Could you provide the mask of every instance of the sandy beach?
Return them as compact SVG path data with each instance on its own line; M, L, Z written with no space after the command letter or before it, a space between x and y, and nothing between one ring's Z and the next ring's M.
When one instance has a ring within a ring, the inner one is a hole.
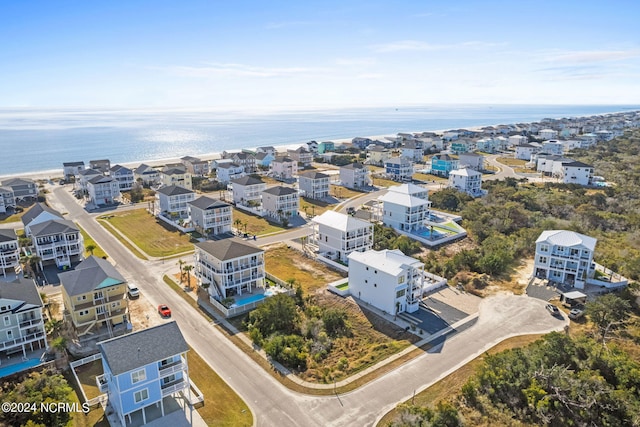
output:
M151 160L127 162L123 163L112 163L112 165L119 164L128 168L133 169L137 168L142 164L146 164L153 167L156 167L171 163L181 163L180 158L189 155L208 161L220 159L222 155L221 151L212 153L198 154L182 154L176 157ZM62 164L59 169L56 169L8 175L0 175L0 181L12 178L26 178L34 180L60 180L63 176ZM279 154L286 154L288 149L295 149L301 146L305 146L307 143L299 143L295 144L281 145L273 146ZM388 137L395 137L395 135L379 135L365 137L375 140L382 140ZM333 139L333 143L350 143L353 138L343 138L341 139ZM239 149L234 149L229 152L239 152ZM88 166L89 160L85 160L85 165ZM254 151L257 147L247 149Z

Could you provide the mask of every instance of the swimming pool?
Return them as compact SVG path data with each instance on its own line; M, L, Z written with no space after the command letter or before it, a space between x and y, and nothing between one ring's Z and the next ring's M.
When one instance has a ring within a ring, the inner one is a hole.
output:
M29 359L23 362L4 367L0 367L0 378L8 376L27 369L35 367L41 364L40 359L36 358L32 358L34 359Z
M257 294L248 297L241 300L236 300L235 305L237 306L241 306L256 302L266 298L266 294Z
M440 238L446 234L436 230L432 230L427 228L423 228L421 229L415 230L411 232L412 234L432 240L435 240Z

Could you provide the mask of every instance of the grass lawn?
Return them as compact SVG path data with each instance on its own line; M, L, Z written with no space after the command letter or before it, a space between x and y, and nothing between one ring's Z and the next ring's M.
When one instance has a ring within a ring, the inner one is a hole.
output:
M497 157L496 160L500 163L510 166L515 167L524 167L525 164L528 163L526 160L513 158L509 157Z
M373 184L374 186L381 187L388 187L400 185L402 183L391 180L384 178L374 177L372 178Z
M208 426L249 426L253 425L253 418L251 412L245 403L192 348L187 354L190 378L202 392L205 398L204 405L197 410Z
M415 173L413 176L414 179L427 182L435 181L436 183L443 182L448 182L448 180L449 179L430 174L419 173Z
M234 230L236 227L235 221L240 220L242 224L239 229L243 232L245 232L245 228L244 224L246 224L246 232L250 234L261 235L284 231L285 229L275 224L270 223L265 219L261 217L247 213L239 209L233 208L233 222L232 226Z
M193 245L190 240L190 236L182 233L176 230L172 230L165 226L153 217L144 209L136 209L108 215L98 218L102 221L107 222L135 243L136 246L150 256L159 257L165 257L193 250Z
M302 212L306 212L309 215L313 215L317 216L323 213L328 210L332 210L337 204L329 204L318 200L310 199L302 197L300 201L300 208ZM308 208L305 210L305 206Z
M454 372L423 391L415 395L414 404L420 406L424 406L433 408L439 401L449 399L459 393L462 387L475 372L478 367L482 364L486 355L495 354L508 349L523 347L539 339L543 335L526 335L508 339L495 346L483 355L478 357ZM383 417L378 424L378 426L385 426L394 421L400 413L395 407ZM409 401L403 403L411 403L411 399Z
M80 366L75 369L81 386L87 398L90 399L97 397L101 394L97 386L95 379L98 376L103 374L102 360L96 360L94 361Z
M353 197L362 195L367 194L364 192L346 188L346 187L330 184L329 194L341 199L348 199Z
M86 258L92 254L96 256L101 258L107 255L97 243L87 234L85 230L76 223L76 225L80 230L83 237L85 247L84 256ZM91 245L96 246L92 253L85 248Z
M98 406L91 409L89 413L85 414L81 413L74 413L69 427L109 427L110 425L101 406ZM80 405L82 402L81 397L80 399L81 394L71 372L67 371L64 375L70 386L74 389L74 393L72 395L72 401L76 402ZM100 375L102 372L102 368L100 365ZM97 363L101 363L99 360Z
M285 281L291 279L295 279L296 283L300 284L305 294L310 294L329 283L340 279L342 276L338 273L328 269L327 266L312 259L306 257L298 251L290 248L284 245L273 246L265 251L265 268L271 274Z

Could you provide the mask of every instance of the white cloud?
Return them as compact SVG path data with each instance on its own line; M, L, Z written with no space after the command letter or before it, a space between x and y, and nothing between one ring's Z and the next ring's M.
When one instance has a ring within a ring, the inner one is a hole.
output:
M399 41L381 44L371 46L371 49L377 52L384 53L404 51L431 51L449 49L483 49L505 46L508 44L504 42L488 42L476 40L450 44L432 44L421 41L413 40L403 40Z
M638 57L640 56L640 51L636 50L603 50L599 51L570 51L552 54L546 57L545 60L551 62L580 63L596 63L601 62L616 61Z
M374 58L366 57L361 58L338 58L335 60L335 64L341 66L374 66L378 61Z
M292 67L262 67L231 63L227 64L218 64L214 63L203 66L179 66L169 67L170 71L181 76L194 77L212 77L221 75L235 77L251 77L264 78L279 77L321 72L320 68Z
M384 77L384 75L380 73L362 73L364 74L357 75L356 78L359 79L380 79Z

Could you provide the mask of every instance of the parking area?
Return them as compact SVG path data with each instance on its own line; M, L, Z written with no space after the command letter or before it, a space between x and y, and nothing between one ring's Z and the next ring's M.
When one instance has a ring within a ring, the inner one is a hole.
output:
M477 313L481 298L465 292L459 291L447 286L432 293L426 296L423 300L418 311L410 314L404 313L401 316L429 334L433 334L454 324L473 314Z

